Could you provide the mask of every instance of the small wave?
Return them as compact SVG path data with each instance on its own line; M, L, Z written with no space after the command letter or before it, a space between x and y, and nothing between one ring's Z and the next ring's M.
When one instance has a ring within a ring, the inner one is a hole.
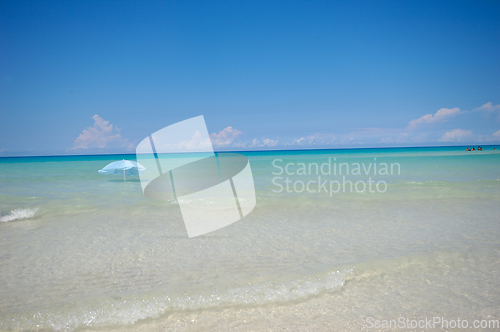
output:
M282 283L269 283L241 288L230 289L220 292L212 292L209 294L201 294L176 299L172 304L173 308L185 310L194 310L202 308L206 308L222 306L238 305L261 304L277 302L285 302L303 299L320 293L326 291L333 291L341 288L344 284L346 276L354 270L351 268L327 273L320 277L310 277Z
M202 293L184 293L178 296L158 295L131 298L120 300L107 300L97 305L89 305L82 307L17 315L4 320L0 319L0 329L19 329L23 330L44 328L56 330L71 331L78 328L93 328L116 325L129 325L143 319L156 318L169 311L176 310L192 310L222 307L253 305L259 305L271 303L280 303L304 299L325 292L330 292L338 290L344 285L347 275L352 274L353 267L310 276L286 282L271 282L239 288L209 291Z
M31 209L25 208L27 209L16 209L11 211L10 214L0 217L0 222L8 222L16 220L25 219L33 217L38 210L38 208Z

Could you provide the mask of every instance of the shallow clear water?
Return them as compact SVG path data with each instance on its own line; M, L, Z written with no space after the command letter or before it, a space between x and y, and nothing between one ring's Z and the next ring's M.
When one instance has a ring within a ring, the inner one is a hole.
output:
M250 329L280 326L281 322L296 317L296 324L318 324L318 310L349 330L348 322L367 316L395 318L403 314L468 315L472 318L489 317L500 308L498 261L500 246L500 154L489 146L482 152L465 152L463 148L417 148L338 150L246 152L251 164L258 203L249 215L225 228L194 238L188 238L177 203L148 200L143 194L138 178L100 175L96 172L114 160L134 159L134 155L0 158L0 329L46 329L50 330L148 328L162 326L171 330L184 330L201 323L200 328L234 329L228 321L251 321ZM286 311L302 307L300 317ZM368 188L368 181L374 181L372 192Z

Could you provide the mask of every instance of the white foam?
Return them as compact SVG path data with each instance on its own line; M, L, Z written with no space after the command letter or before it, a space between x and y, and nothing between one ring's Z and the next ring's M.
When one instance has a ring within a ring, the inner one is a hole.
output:
M27 209L16 209L11 211L10 214L0 217L0 222L9 222L11 221L25 219L33 217L38 210L38 208L31 209L25 208Z
M18 329L23 330L44 328L68 331L83 327L92 328L116 325L129 325L146 318L156 318L168 311L175 310L193 310L210 308L275 303L293 301L310 297L325 292L330 292L338 290L344 285L347 275L352 274L354 268L352 267L306 277L286 282L269 282L264 284L200 293L185 294L172 297L165 295L148 296L140 298L131 298L124 300L108 300L96 305L89 305L78 308L68 308L58 311L38 312L26 315L13 316L0 322L0 329Z

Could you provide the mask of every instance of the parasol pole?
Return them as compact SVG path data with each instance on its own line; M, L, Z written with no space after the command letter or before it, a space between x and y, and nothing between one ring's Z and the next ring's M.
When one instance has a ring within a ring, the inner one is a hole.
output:
M125 174L125 170L123 170L124 181L126 181Z

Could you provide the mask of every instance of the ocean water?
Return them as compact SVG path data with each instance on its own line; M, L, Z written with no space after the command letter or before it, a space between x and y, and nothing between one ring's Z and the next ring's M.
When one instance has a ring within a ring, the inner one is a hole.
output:
M249 158L255 185L257 204L251 213L229 226L195 238L188 238L179 207L175 201L152 201L143 195L138 177L101 175L96 172L112 161L124 159L135 160L135 155L118 155L0 158L0 330L74 331L87 330L201 331L210 330L369 330L366 319L431 318L482 320L500 320L500 147L487 146L484 151L467 152L461 147L242 152Z

